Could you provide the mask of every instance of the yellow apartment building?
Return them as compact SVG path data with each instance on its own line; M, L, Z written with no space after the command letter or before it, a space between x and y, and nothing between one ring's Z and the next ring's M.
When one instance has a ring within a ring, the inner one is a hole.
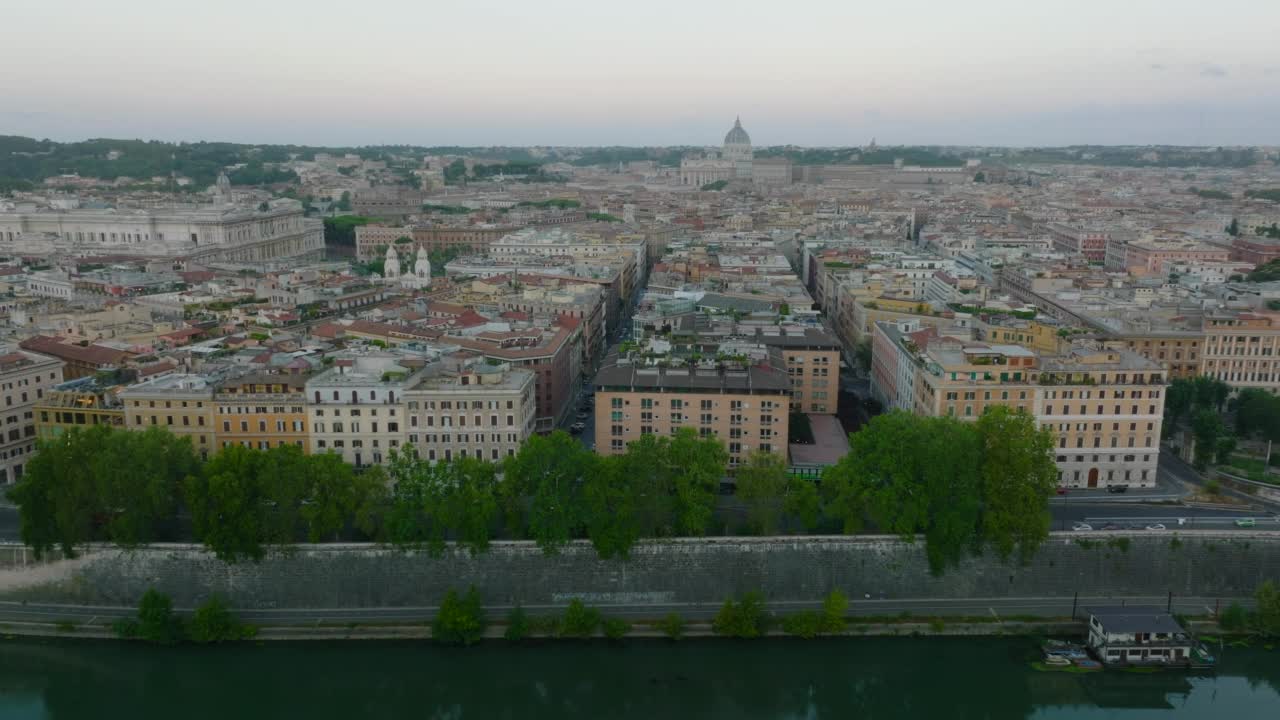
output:
M252 374L224 381L213 392L214 412L212 416L218 447L223 448L235 444L253 448L264 449L289 444L302 447L305 452L310 452L305 385L307 377L302 375Z

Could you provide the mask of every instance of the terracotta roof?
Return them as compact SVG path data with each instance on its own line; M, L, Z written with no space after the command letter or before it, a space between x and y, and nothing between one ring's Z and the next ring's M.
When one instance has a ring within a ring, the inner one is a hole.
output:
M336 323L322 323L311 328L310 333L312 336L332 339L336 338L344 331L344 326Z
M20 342L19 346L24 349L49 355L62 359L100 366L117 364L132 356L129 352L99 345L90 345L86 347L64 343L55 338L44 336L37 336Z
M138 368L138 374L140 378L144 378L164 372L174 370L177 366L177 364L167 360L158 362L142 366Z

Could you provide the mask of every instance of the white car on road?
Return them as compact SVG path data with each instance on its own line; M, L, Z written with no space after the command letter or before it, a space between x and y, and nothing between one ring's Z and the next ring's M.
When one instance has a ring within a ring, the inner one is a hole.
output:
M1072 530L1075 531L1091 531L1093 530L1092 526L1086 523L1081 522L1073 523Z

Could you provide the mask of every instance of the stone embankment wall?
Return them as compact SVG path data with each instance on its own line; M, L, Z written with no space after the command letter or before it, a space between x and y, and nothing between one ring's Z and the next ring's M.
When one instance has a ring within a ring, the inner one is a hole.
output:
M0 600L99 605L133 605L149 586L169 594L177 607L192 607L216 592L245 609L417 607L437 605L447 588L478 587L489 605L560 605L575 597L602 607L720 602L729 595L759 589L771 602L812 601L837 588L856 598L1009 598L1095 596L1245 597L1264 579L1280 580L1280 533L1135 533L1055 534L1029 564L1005 563L992 556L972 558L938 578L929 573L922 546L886 537L721 538L659 541L638 545L628 560L600 560L587 543L576 543L549 557L528 542L495 543L489 552L475 556L455 549L438 558L366 545L303 546L257 563L225 564L196 546L166 545L129 552L97 547L79 558L34 565L20 551L0 550Z

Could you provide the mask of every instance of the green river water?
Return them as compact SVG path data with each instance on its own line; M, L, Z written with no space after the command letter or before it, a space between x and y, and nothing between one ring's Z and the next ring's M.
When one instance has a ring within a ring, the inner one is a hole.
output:
M0 641L0 720L95 718L209 718L245 720L295 718L557 719L562 718L798 718L1166 718L1280 719L1280 650L1226 648L1217 674L1202 676L1170 671L1148 675L1113 671L1084 675L1038 672L1028 666L1036 650L1031 640L1002 638L862 638L810 641L803 640L560 643L512 647L498 642L460 650L420 643L303 643L165 648L110 642L34 641L13 638Z

